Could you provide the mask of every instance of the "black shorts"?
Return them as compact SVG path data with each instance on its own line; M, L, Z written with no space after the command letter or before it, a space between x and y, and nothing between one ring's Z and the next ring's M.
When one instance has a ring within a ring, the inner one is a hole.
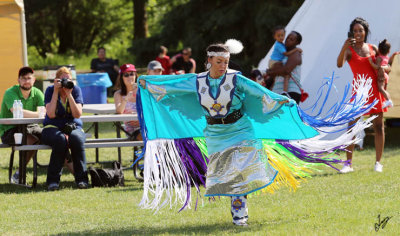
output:
M290 92L288 93L291 99L292 98L298 105L299 103L301 98L301 94L294 92ZM281 95L286 96L285 94L281 94Z
M11 145L15 144L14 138L14 134L19 132L17 127L13 127L4 132L4 133L1 137L2 143L5 144ZM27 126L27 134L31 135L35 137L40 141L42 130L42 128L37 124L30 124L28 125Z

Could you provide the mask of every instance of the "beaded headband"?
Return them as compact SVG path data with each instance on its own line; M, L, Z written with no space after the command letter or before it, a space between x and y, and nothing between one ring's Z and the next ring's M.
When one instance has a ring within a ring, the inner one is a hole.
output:
M228 52L219 52L207 51L207 55L208 57L219 56L226 58L230 57L230 53Z

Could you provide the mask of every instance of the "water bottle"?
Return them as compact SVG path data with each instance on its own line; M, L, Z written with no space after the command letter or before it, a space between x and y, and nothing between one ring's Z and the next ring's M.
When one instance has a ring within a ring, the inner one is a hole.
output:
M22 100L18 100L18 118L23 118L23 105L21 101Z
M13 107L13 118L18 118L18 100L14 100Z

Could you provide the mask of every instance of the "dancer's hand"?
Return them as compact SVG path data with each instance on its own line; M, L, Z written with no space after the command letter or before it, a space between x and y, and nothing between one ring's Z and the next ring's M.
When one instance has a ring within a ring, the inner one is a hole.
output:
M140 84L143 88L144 89L146 89L146 81L144 80L140 80L139 82Z
M285 100L277 102L282 105L282 104L289 103L289 100Z

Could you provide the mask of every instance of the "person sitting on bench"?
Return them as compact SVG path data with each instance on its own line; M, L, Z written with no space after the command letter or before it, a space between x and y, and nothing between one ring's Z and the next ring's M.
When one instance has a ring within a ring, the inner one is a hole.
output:
M54 85L47 88L45 93L46 115L43 125L42 138L42 143L51 146L52 148L47 174L47 183L49 191L58 190L63 165L66 157L71 157L73 163L74 175L77 187L83 189L88 188L88 172L86 166L86 159L84 146L86 137L82 127L83 124L81 120L83 99L81 89L72 82L70 69L62 66L56 73L56 78L54 81ZM69 148L71 151L71 155L69 155Z
M114 100L117 114L129 114L137 112L136 107L136 93L138 88L137 83L137 72L135 66L131 64L125 64L120 67L120 70L117 81L117 90L114 94ZM125 122L124 131L131 140L136 141L141 141L142 137L140 133L140 128L139 121L136 120L134 121Z
M29 67L21 67L18 73L18 84L11 87L5 91L1 105L0 118L13 118L13 113L17 111L13 111L13 104L15 100L21 100L23 107L22 116L26 118L38 118L37 106L44 106L44 94L37 88L33 87L35 81L34 70ZM0 134L2 142L9 145L14 145L14 134L18 132L18 128L14 125L0 125ZM38 124L31 124L27 126L27 144L30 145L39 143L42 129ZM18 171L10 178L11 183L19 183L19 173ZM29 151L25 163L27 164L36 151Z

